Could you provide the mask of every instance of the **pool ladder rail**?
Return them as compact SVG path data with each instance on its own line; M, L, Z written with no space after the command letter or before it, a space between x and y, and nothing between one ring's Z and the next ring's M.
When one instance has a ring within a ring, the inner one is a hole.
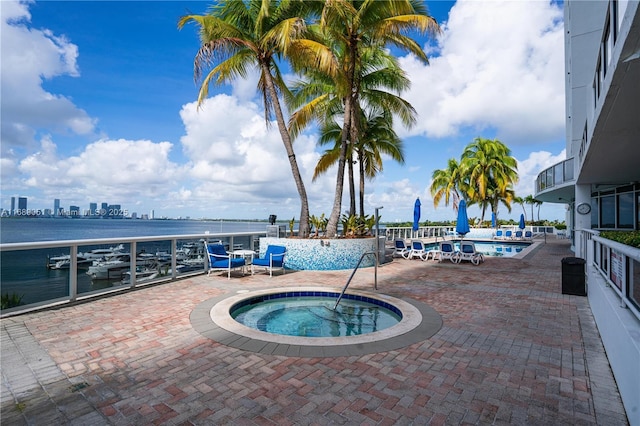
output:
M375 256L374 269L375 267L374 280L374 287L377 291L377 270L379 262L378 255L378 251L374 252L366 252L362 254L345 285L342 290L340 296L339 296L333 309L335 312L350 283L365 256L371 255Z

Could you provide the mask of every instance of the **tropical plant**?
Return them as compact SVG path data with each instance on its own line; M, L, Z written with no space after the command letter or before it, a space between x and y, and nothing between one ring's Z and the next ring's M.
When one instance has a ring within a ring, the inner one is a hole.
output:
M323 213L318 217L312 215L309 220L311 224L315 230L315 235L313 236L318 237L320 233L325 231L326 227L327 220L324 213Z
M295 217L293 217L289 222L289 226L290 236L292 236L294 235Z
M315 40L321 44L309 46L308 52L314 51L316 59L307 61L304 65L296 64L308 74L314 74L314 81L322 72L333 81L333 90L315 98L304 107L299 115L306 117L308 122L310 117L330 117L332 112L328 107L329 93L333 93L333 98L338 99L343 110L342 129L334 202L327 226L327 236L335 236L340 215L346 165L350 144L357 144L360 138L360 128L357 123L362 105L360 95L364 75L368 65L363 59L368 56L375 58L377 50L382 50L387 43L412 53L421 60L427 61L426 55L418 43L407 35L407 31L417 30L423 33L439 30L436 21L429 15L423 2L412 0L379 0L375 1L343 0L343 1L325 1L317 28ZM387 108L392 109L393 105L389 104ZM316 108L322 104L325 108Z
M265 109L265 120L268 126L273 112L288 158L301 203L299 237L307 237L309 233L309 211L306 191L296 159L291 137L288 131L280 104L278 90L284 90L285 86L275 60L279 56L289 58L304 54L300 39L305 29L304 15L308 13L313 2L283 0L279 1L266 0L254 1L232 0L221 0L205 15L187 15L180 18L177 28L181 29L188 23L193 22L199 27L201 46L194 59L194 76L198 81L205 70L212 67L202 81L198 97L198 107L202 104L208 95L209 85L226 83L239 77L245 77L250 67L258 68L260 74L258 89L262 95Z
M0 296L0 309L8 309L14 307L19 306L23 304L22 302L24 295L20 295L16 293L5 293Z
M488 206L497 216L499 203L503 203L510 211L514 195L513 186L518 181L517 166L517 160L511 156L511 152L507 146L497 139L491 140L478 137L466 147L462 155L460 164L463 171L463 175L468 178L469 182L467 193L470 202L480 204L482 212L482 220L484 220L485 211Z
M455 212L458 212L458 205L461 198L460 192L464 190L464 184L462 174L462 170L457 160L450 158L447 163L447 168L435 170L432 174L432 182L430 186L430 191L433 198L434 207L437 208L443 197L447 207L451 202Z
M521 197L517 196L516 195L513 199L514 202L518 204L522 207L525 220L525 224L527 221L527 213L525 207L525 199Z
M533 208L536 203L537 200L535 199L533 195L527 195L524 199L524 203L530 205L531 207L531 221L533 224L534 219Z

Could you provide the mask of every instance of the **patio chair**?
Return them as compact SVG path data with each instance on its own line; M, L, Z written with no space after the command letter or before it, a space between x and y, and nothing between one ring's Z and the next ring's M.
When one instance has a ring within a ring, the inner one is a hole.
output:
M507 230L505 233L505 239L513 239L513 232L511 230Z
M420 240L413 240L411 246L411 248L408 255L407 256L408 259L419 258L423 260L424 260L423 255L426 255L426 251L424 245L424 243Z
M208 276L214 271L227 271L228 279L230 279L231 270L241 268L244 274L244 268L246 264L244 257L236 258L226 252L225 247L221 244L209 244L205 243L209 261Z
M499 229L500 230L496 230L496 232L494 236L494 239L498 239L500 240L504 238L503 231Z
M514 239L518 240L522 240L523 238L523 231L519 231L521 230L515 232Z
M393 257L397 257L395 256L398 255L406 259L407 259L410 251L409 247L408 247L403 239L397 239L394 241L395 247L394 246L394 251L392 254Z
M459 255L454 246L452 242L448 241L440 241L440 247L438 255L438 259L441 263L442 260L449 259L453 263L457 263Z
M527 240L531 240L533 237L533 235L531 231L525 231L524 235L524 239Z
M469 241L461 241L460 246L460 250L457 263L463 260L468 260L474 265L478 265L482 262L484 262L484 258L483 254L477 251L473 242Z
M286 248L287 247L275 245L268 245L264 257L258 258L253 259L251 269L253 276L255 267L262 267L269 271L270 278L272 277L273 271L277 269L280 269L285 273L284 259L287 251Z

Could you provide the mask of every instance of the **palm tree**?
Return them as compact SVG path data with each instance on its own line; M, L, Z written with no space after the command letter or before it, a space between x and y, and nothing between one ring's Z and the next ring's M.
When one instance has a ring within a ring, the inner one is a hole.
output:
M462 170L457 160L452 158L447 161L447 168L434 171L432 175L432 182L430 187L430 191L433 198L434 206L436 209L443 198L447 207L451 201L455 213L458 211L458 204L461 198L461 194L464 190L463 187Z
M301 202L299 237L309 237L309 209L306 191L296 159L291 138L287 128L277 92L285 87L275 60L276 56L293 57L301 53L300 39L305 29L304 15L309 11L305 9L305 2L284 0L280 1L266 0L249 1L237 0L222 0L205 15L187 15L180 18L177 28L181 29L191 21L199 27L201 46L194 59L194 77L199 80L204 70L212 67L202 81L198 97L198 107L202 104L208 95L209 85L226 83L239 77L245 77L249 68L256 67L260 73L258 88L262 95L265 109L265 120L268 126L273 112L285 148Z
M510 211L510 203L514 197L513 186L518 181L517 166L517 160L511 156L511 150L498 139L490 140L478 137L466 147L461 157L461 167L464 171L464 175L469 177L469 198L473 202L481 205L483 221L486 208L490 206L493 212L497 214L497 207L499 202L504 203Z
M524 199L524 201L525 203L530 205L531 207L531 223L533 223L534 219L533 208L537 201L534 197L533 195L527 195Z
M351 149L348 153L347 161L349 172L349 184L351 199L350 215L355 215L355 188L353 172L353 163L358 164L359 184L359 208L361 217L365 216L364 204L365 180L374 178L383 168L382 154L386 154L399 163L404 164L403 142L397 135L393 127L393 115L388 111L378 111L373 109L369 111L362 111L362 116L359 121L361 125L361 135L357 145L350 145ZM334 143L333 147L325 151L315 168L314 178L325 172L338 161L341 143L342 127L333 119L330 123L326 123L322 126L319 144L324 145ZM357 156L357 161L352 160Z
M390 43L401 49L412 53L427 63L426 55L417 42L406 35L406 31L417 30L423 33L430 31L439 31L436 21L429 15L423 2L414 0L335 0L325 2L317 32L319 36L316 40L323 40L327 49L318 49L317 59L309 61L303 67L306 72L323 72L332 79L333 87L331 91L340 102L344 112L334 202L327 228L327 235L331 237L336 235L341 208L345 169L350 144L357 144L360 136L360 128L357 121L360 116L361 103L360 92L363 86L362 76L368 65L363 59L368 49L378 50ZM303 115L313 114L311 109L327 100L330 96L326 94L309 103L310 107L305 109ZM327 117L329 108L317 112Z
M513 199L514 202L518 204L523 208L523 212L525 220L525 224L527 220L527 214L524 204L525 206L525 199L519 196L515 196Z

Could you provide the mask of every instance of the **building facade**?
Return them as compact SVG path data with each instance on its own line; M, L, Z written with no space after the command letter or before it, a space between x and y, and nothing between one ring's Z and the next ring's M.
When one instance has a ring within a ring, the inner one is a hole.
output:
M541 172L536 179L536 198L543 202L567 204L568 208L567 222L576 256L586 259L585 280L590 306L595 318L631 424L640 426L640 250L602 238L598 235L601 230L640 230L640 9L638 0L578 1L564 2L565 42L566 152L567 159Z

